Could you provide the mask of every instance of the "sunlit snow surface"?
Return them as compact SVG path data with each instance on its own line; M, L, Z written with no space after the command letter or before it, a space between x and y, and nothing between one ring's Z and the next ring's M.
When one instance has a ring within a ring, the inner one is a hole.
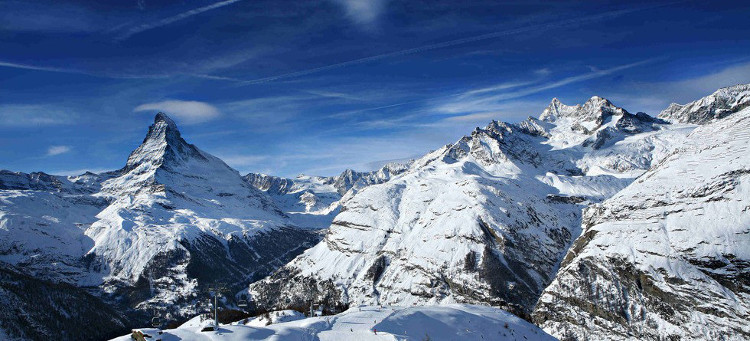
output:
M744 340L750 336L750 295L748 291L748 275L750 260L750 109L745 109L731 116L697 128L666 157L627 187L603 203L589 207L584 215L584 234L572 247L557 277L544 292L534 314L545 330L559 337L574 335L580 339L658 338L683 337L690 339L721 339Z
M267 195L246 182L239 173L217 158L186 142L172 120L159 113L142 144L131 153L124 168L113 172L72 177L50 177L44 183L29 185L25 174L4 172L0 174L4 186L30 189L0 191L0 260L19 266L41 277L64 281L83 286L99 286L108 294L145 279L148 287L146 297L152 303L177 309L177 301L195 297L198 292L197 275L203 275L208 281L212 271L230 267L234 278L222 277L225 281L249 281L256 271L267 272L281 265L290 257L285 254L308 246L318 239L314 232L300 230ZM199 260L214 267L195 270L189 275L188 265L200 266ZM259 248L257 240L267 240Z
M165 341L178 340L192 341L215 340L266 340L293 341L300 340L343 341L394 340L424 340L428 335L431 340L556 340L539 328L515 316L497 308L468 305L444 305L442 306L396 307L375 307L369 306L355 307L337 315L309 318L288 322L276 323L261 327L238 324L222 325L216 332L200 332L201 327L209 321L202 323L197 320L193 320L176 329L164 330L160 336L157 329L148 328L140 329L145 333ZM121 341L130 341L130 335L113 339Z
M249 294L263 306L274 306L335 297L329 304L340 302L352 304L422 304L491 302L498 305L509 303L518 305L521 311L530 312L543 288L554 278L558 265L571 243L580 233L582 207L614 195L669 152L671 146L680 144L695 125L672 124L643 115L633 115L600 97L593 97L583 105L566 106L555 99L538 119L531 118L518 124L492 122L455 142L415 160L409 170L385 183L367 187L343 201L341 211L334 219L323 241L284 267L285 271L251 285ZM318 283L318 292L302 290L311 280Z

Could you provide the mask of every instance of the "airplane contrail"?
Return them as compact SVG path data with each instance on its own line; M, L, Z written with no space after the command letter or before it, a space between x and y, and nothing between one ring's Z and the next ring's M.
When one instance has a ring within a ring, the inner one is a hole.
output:
M547 90L564 86L569 84L576 83L609 75L632 68L649 64L660 61L665 59L665 57L658 57L622 65L616 66L610 68L567 77L550 83L546 83L531 87L525 86L536 84L541 82L536 81L524 83L520 83L516 86L509 86L495 87L499 90L511 89L518 87L522 87L522 89L506 93L502 93L488 96L479 96L477 98L462 102L456 103L449 103L439 106L435 112L448 115L474 111L478 111L474 106L484 104L490 102L496 103L512 99L520 98L541 92ZM336 118L349 116L363 112L374 111L411 104L423 102L427 102L440 99L459 98L490 92L491 91L486 89L474 90L450 94L442 94L438 96L423 98L380 106L354 110L329 115L323 118Z
M142 24L131 28L116 38L116 40L125 40L136 34L173 23L202 13L211 10L229 5L243 0L225 0L209 5L184 12L158 21L152 24Z
M569 19L538 25L533 25L507 30L489 33L453 40L402 50L366 57L304 70L273 76L244 81L240 82L240 85L247 85L263 83L283 79L296 77L339 68L354 65L375 61L393 57L401 56L474 42L534 31L543 31L566 26L575 26L617 17L626 14L649 9L665 6L669 4L656 5L612 11L594 15Z
M535 86L509 92L504 92L487 96L481 96L461 102L453 103L448 103L440 107L440 111L450 114L476 111L477 106L495 103L523 97L571 84L602 77L633 68L664 60L667 57L658 57L613 67L605 69L567 77L550 83L545 83ZM462 97L467 94L471 94L474 91L470 91L457 96Z
M60 68L54 67L38 66L27 64L23 64L8 62L0 61L0 67L4 67L22 69L32 70L53 72L68 73L79 73L83 74L83 72L77 70Z

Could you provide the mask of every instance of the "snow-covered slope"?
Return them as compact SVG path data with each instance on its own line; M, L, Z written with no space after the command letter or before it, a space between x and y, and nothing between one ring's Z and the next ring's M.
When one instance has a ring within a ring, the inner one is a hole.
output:
M343 203L341 212L334 220L323 241L268 278L251 285L250 293L258 306L279 308L301 306L314 301L341 308L349 304L389 304L479 302L502 306L520 315L530 312L540 293L552 279L567 248L579 234L582 207L613 195L647 169L652 161L664 153L664 144L684 137L691 128L672 126L643 114L632 115L599 97L594 97L582 106L568 107L554 100L538 120L532 118L517 125L493 122L452 144L416 160L409 171L385 183L364 188Z
M166 330L159 334L157 329L146 328L140 330L153 337L147 340L182 340L186 341L199 340L317 340L324 341L411 340L415 341L430 340L519 340L538 341L555 339L537 327L502 310L490 307L463 305L445 305L440 306L406 307L371 307L367 306L352 308L337 315L320 317L315 317L263 326L252 326L240 324L221 325L218 331L200 332L201 324L192 321L176 329ZM129 341L131 336L127 335L112 340Z
M534 320L553 335L562 339L585 340L626 339L678 339L745 340L750 338L750 201L750 108L696 129L683 144L677 145L670 154L632 184L602 203L591 206L585 211L582 234L569 251L556 278L542 295L534 313Z
M363 188L375 184L384 183L392 178L405 172L411 163L390 163L373 172L359 172L348 169L337 176L327 177L299 175L295 179L291 179L262 174L250 173L244 176L245 180L256 188L269 194L271 198L291 219L297 226L318 229L327 228L338 213L341 202Z
M704 124L727 116L750 106L750 84L741 84L733 86L722 88L710 95L693 102L683 105L673 103L659 114L659 118L681 123Z
M319 233L296 227L266 194L247 183L237 172L215 157L186 142L172 120L159 113L142 144L132 153L123 169L101 175L87 174L77 177L64 177L6 172L0 173L3 189L0 196L0 259L36 276L83 286L98 286L120 304L141 309L153 307L178 315L193 313L193 301L203 287L214 281L220 281L237 290L280 266L319 240Z
M104 273L105 289L109 291L126 290L140 282L146 282L150 302L174 308L176 303L196 295L200 286L213 281L221 281L233 286L260 277L318 239L315 233L295 228L290 220L265 194L246 183L237 172L215 157L200 150L184 141L174 123L166 115L158 114L143 142L130 156L120 176L105 181L98 195L113 202L97 215L97 220L86 230L86 234L95 243L86 256L91 260L91 267Z

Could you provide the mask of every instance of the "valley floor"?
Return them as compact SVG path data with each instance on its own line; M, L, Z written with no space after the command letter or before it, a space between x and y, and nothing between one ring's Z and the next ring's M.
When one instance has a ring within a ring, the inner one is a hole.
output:
M175 329L165 330L159 335L159 329L150 328L140 329L144 333L153 336L149 340L161 339L162 341L183 340L189 341L220 340L224 341L239 340L309 340L334 341L355 340L359 341L380 340L556 340L534 325L500 309L482 306L456 305L402 307L388 306L384 307L370 306L355 307L337 315L307 318L302 318L292 321L275 323L262 327L258 327L258 320L252 320L245 325L239 322L220 326L218 331L200 332L201 327L209 323L196 318ZM118 341L128 341L132 339L127 335L114 339ZM288 320L295 317L288 314L280 320Z

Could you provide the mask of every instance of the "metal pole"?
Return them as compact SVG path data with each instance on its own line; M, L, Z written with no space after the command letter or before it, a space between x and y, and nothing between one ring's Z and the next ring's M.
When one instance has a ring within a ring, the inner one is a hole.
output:
M215 294L214 301L214 309L215 325L218 329L219 323L218 324L217 306L217 302L218 290Z

